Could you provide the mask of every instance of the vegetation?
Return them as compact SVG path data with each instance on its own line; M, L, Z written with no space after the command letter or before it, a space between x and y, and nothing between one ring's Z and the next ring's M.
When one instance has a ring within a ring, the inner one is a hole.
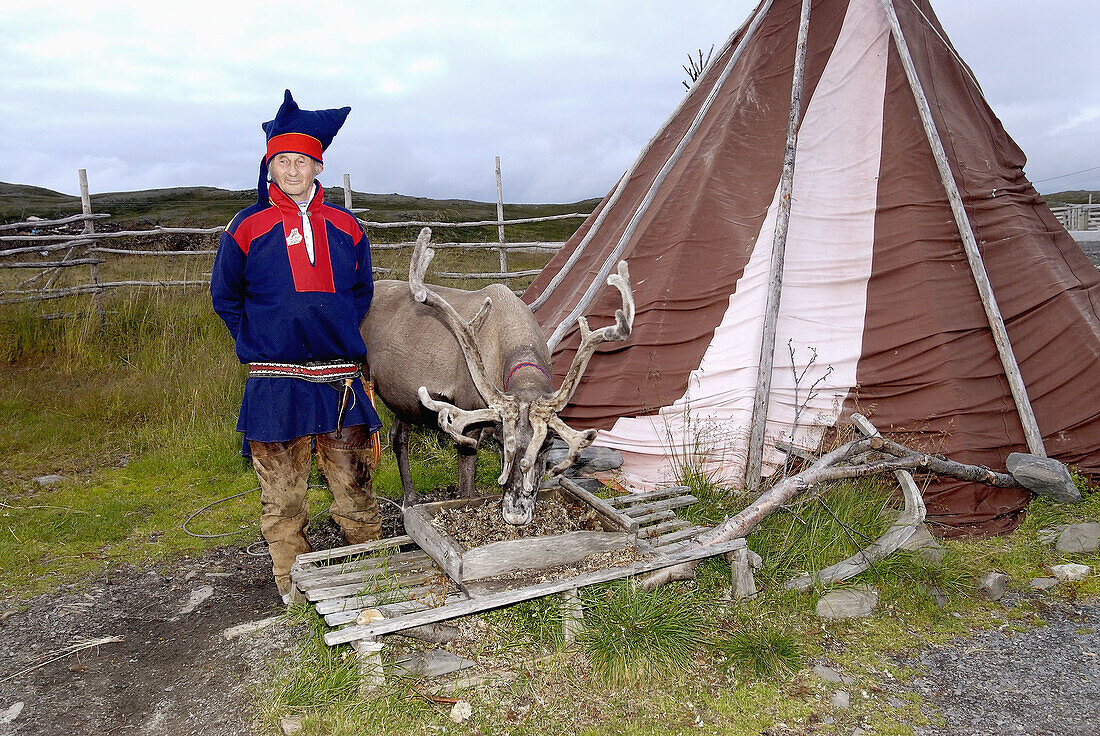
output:
M915 697L898 691L894 682L915 676L895 659L906 651L990 627L1027 628L1044 601L1100 598L1100 575L1044 594L1031 593L1027 581L1068 560L1100 568L1100 554L1064 555L1038 540L1040 529L1063 523L1100 519L1100 495L1080 479L1086 501L1072 506L1035 500L1022 526L1012 535L985 540L945 542L942 562L911 552L877 563L857 580L877 586L881 606L869 620L823 622L813 614L816 595L785 591L783 581L848 556L891 523L899 503L888 482L838 484L769 518L748 539L765 564L755 577L762 592L749 602L728 600L729 566L720 558L701 563L694 581L647 592L626 581L583 590L586 624L575 647L562 642L560 602L552 597L459 621L463 634L450 648L475 660L497 684L455 694L473 703L473 718L455 725L429 683L395 676L377 695L361 696L352 649L323 646L324 623L309 609L297 606L287 616L305 631L296 649L275 662L270 679L253 694L260 732L279 734L278 720L289 713L304 716L304 734L445 733L539 734L757 733L841 733L909 734L924 722ZM127 565L150 566L224 543L244 545L259 538L252 468L240 457L235 421L244 378L228 337L201 288L171 292L117 292L105 296L99 311L89 301L65 301L56 307L76 316L45 321L32 307L5 307L0 315L0 591L10 603L67 582L89 581ZM750 499L730 493L705 472L705 455L716 450L700 440L680 471L701 501L691 512L695 521L714 522L742 509ZM418 485L428 487L456 483L453 449L430 432L417 432L411 453ZM989 603L975 593L975 581L988 569L1010 574L1012 605ZM375 479L379 493L397 499L401 489L392 455L387 452ZM216 539L192 537L181 526L194 511L238 492L247 495L212 507L189 525L192 532L233 535ZM852 684L825 683L807 668L822 661L853 678ZM488 490L497 471L491 455L480 459L478 485ZM830 694L842 687L855 695L847 711L829 707ZM122 260L117 267L153 273L162 266ZM34 479L51 473L63 476L57 485L39 485ZM396 655L420 645L402 640L389 647ZM208 266L196 256L189 268L198 276ZM316 507L324 507L324 490L314 490Z

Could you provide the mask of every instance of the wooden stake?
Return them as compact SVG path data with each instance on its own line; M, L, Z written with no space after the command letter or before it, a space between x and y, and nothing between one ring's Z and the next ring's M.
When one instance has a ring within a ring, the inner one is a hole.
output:
M504 217L503 213L502 182L500 160L500 156L495 156L495 169L497 200L497 216L498 222L503 223ZM498 227L498 241L500 245L499 253L500 271L503 274L508 271L507 260L507 252L504 247L506 243L505 229L502 223Z
M344 208L350 211L352 207L351 180L351 177L349 173L345 173L343 176L344 200Z
M786 240L790 216L798 129L800 117L811 1L803 0L796 49L786 144L779 196L779 206L773 238L769 277L769 286L761 339L760 358L752 418L744 487L750 491L759 488L762 476L762 459L769 404L777 325L781 299Z
M962 240L965 254L973 275L1011 393L1019 415L1030 454L1046 457L1045 448L1009 338L1007 331L993 293L992 288L942 142L898 19L892 0L881 0L900 57L930 146Z

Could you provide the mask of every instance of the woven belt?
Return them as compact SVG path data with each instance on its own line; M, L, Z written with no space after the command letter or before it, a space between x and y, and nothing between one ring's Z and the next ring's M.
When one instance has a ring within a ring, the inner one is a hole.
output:
M282 377L295 378L317 383L331 383L359 377L363 374L358 364L341 361L339 362L299 364L272 362L253 362L248 364L249 375L260 377Z

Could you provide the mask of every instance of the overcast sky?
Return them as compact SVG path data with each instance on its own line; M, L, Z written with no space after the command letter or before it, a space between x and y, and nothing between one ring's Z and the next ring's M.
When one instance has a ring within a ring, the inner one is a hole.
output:
M721 45L757 4L748 0L564 0L557 2L358 2L331 0L315 5L298 1L68 2L0 2L0 120L0 181L37 185L69 193L77 192L77 168L87 168L92 192L198 185L237 189L253 188L264 139L259 124L273 116L288 86L303 108L353 107L348 121L327 154L322 183L337 186L348 171L356 191L495 201L494 156L501 155L506 202L566 202L605 195L680 100L687 52ZM1041 192L1100 187L1100 42L1100 3L1095 0L939 0L933 3L946 31L981 83L991 106L1029 157L1028 174Z

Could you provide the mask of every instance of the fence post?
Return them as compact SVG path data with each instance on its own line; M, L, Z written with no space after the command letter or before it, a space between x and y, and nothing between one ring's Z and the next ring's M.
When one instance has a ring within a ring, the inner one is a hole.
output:
M500 156L495 156L495 168L497 199L497 219L500 224L498 226L498 241L501 246L499 250L500 270L502 274L508 272L507 256L507 252L504 246L506 242L503 218L502 182L501 175Z
M97 312L101 316L105 315L105 310L102 298L102 290L98 288L100 284L98 264L93 262L89 266L92 284L97 287L93 294L93 304ZM78 169L78 174L81 197L82 213L87 216L92 214L89 187L86 169ZM84 227L84 234L94 234L94 222L90 218L85 220Z
M351 178L349 173L345 173L343 176L344 198L344 203L345 209L351 210L352 206L351 185Z

